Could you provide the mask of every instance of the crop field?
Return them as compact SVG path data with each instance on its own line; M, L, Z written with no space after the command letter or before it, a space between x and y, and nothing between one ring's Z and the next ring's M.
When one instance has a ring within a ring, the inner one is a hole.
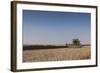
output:
M23 62L37 62L52 61L56 61L71 60L81 60L90 59L91 57L91 50L90 46L83 46L80 48L54 48L50 49L52 48L46 49L34 49L28 50L30 49L24 50L23 51Z

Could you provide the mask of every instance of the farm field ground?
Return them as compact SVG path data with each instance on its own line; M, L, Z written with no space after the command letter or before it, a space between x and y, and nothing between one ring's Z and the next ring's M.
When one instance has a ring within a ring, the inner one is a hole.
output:
M91 50L90 46L84 46L80 48L61 48L47 49L35 49L27 50L23 50L23 62L37 62L52 61L56 61L71 60L81 60L90 59L91 57Z

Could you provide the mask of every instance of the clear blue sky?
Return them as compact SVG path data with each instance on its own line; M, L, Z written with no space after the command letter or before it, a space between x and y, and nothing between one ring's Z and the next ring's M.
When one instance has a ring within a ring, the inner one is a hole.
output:
M47 11L43 11L27 10L23 10L23 29L22 27L23 31L23 44L30 45L34 44L34 45L36 44L41 45L39 44L46 45L64 45L67 43L65 42L70 43L72 39L77 38L79 38L82 44L90 44L90 33L91 27L90 29L91 25L90 24L91 20L90 22L91 17L90 13L84 13L68 12L63 12Z

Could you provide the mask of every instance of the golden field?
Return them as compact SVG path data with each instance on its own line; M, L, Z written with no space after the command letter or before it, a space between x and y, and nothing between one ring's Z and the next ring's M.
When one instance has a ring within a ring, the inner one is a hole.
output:
M81 48L61 48L47 49L39 49L27 50L23 50L23 62L35 62L50 61L55 61L70 60L79 60L90 59L91 57L91 50L90 46L84 46Z

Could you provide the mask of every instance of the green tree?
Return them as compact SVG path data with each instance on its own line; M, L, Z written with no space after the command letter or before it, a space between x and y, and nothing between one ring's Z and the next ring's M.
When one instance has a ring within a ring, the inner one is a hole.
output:
M81 44L79 39L73 39L72 41L72 45L77 47L81 47Z

